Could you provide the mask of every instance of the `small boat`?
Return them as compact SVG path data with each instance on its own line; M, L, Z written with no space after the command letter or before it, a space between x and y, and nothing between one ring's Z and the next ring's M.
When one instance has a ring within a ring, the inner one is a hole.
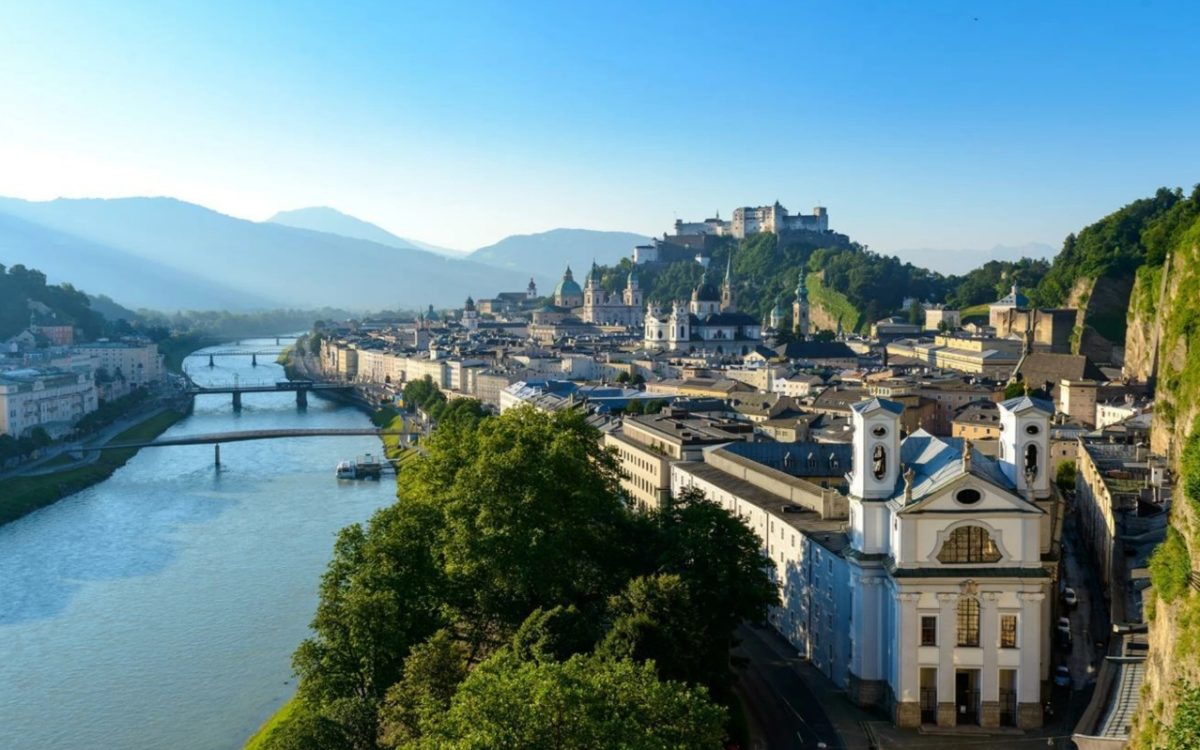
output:
M369 454L365 454L352 460L344 460L339 462L334 473L338 479L379 479L382 473L382 462Z

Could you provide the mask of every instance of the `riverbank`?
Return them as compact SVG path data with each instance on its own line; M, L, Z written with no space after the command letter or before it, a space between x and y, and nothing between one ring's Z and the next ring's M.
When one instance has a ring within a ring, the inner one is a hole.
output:
M13 477L0 481L0 525L8 523L106 479L138 453L136 448L103 451L94 462L49 474ZM144 442L152 440L185 416L185 412L174 409L166 409L127 429L108 440L105 444L129 442Z

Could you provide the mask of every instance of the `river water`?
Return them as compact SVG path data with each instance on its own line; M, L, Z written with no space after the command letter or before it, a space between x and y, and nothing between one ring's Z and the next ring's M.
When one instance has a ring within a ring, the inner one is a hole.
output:
M338 529L364 519L394 498L393 482L340 482L333 477L336 461L366 452L381 453L380 441L370 436L267 440L221 445L222 468L214 469L212 445L144 449L106 481L0 529L0 749L9 750L68 748L206 750L236 748L295 691L289 655L306 634L316 603L319 578L330 556ZM233 413L229 396L197 396L194 413L164 433L170 436L260 428L369 427L368 417L354 409L311 396L307 410L298 410L292 393L245 394L241 413ZM202 351L184 362L197 383L272 382L285 377L271 355L252 368L248 357L218 358L213 369ZM278 348L271 339L215 347L248 351Z

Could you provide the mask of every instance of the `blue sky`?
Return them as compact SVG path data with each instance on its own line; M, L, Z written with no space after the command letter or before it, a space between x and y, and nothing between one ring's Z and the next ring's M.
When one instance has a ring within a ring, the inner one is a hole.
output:
M979 248L1036 241L1058 245L1065 234L1162 185L1189 187L1200 179L1198 2L801 2L783 3L481 2L459 3L173 2L9 3L0 14L0 194L29 198L171 195L256 221L282 209L328 204L402 235L459 248L481 247L506 235L570 226L661 234L675 220L779 200L795 211L826 204L834 227L882 252L914 247Z

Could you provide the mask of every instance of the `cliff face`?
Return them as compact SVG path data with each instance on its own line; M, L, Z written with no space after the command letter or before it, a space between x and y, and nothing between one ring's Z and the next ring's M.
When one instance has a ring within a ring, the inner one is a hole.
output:
M1126 317L1134 282L1132 274L1118 272L1095 278L1080 278L1073 287L1066 303L1066 307L1073 307L1078 310L1073 348L1076 353L1086 355L1095 362L1119 365L1123 363L1127 325Z
M1177 475L1171 512L1177 553L1172 558L1161 548L1150 568L1156 591L1145 596L1153 615L1150 625L1150 649L1146 675L1131 745L1142 748L1171 747L1186 720L1178 709L1181 701L1200 682L1200 594L1187 586L1187 575L1200 569L1200 425L1200 271L1200 220L1174 246L1165 267L1139 269L1128 313L1125 374L1138 379L1157 378L1152 444L1153 450L1170 456ZM1177 593L1164 594L1172 577L1176 582Z

